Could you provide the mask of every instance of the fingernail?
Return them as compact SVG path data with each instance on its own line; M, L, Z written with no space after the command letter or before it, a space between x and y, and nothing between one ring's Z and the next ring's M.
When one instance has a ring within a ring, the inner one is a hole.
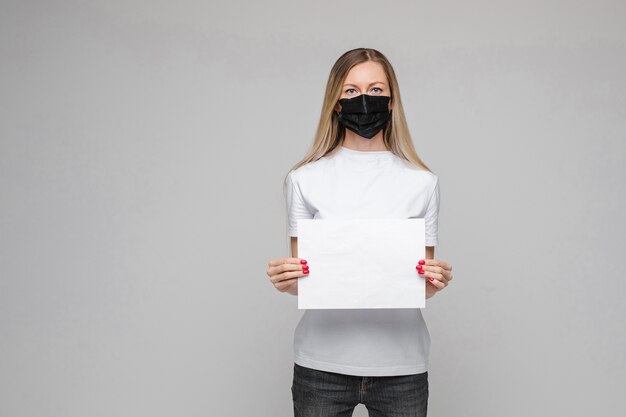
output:
M418 273L421 274L421 275L425 273L423 270L418 270Z
M302 268L303 270L307 270L310 268L306 265L303 265Z
M309 270L303 270L304 275L305 274L309 274Z
M430 277L428 277L429 281L434 281L434 278Z
M299 263L303 264L307 264L307 261L303 259L299 261L301 262Z
M416 268L416 269L420 270L418 269L422 269L423 268L419 265L417 265Z
M420 265L424 265L425 264L425 260L419 260L418 264Z

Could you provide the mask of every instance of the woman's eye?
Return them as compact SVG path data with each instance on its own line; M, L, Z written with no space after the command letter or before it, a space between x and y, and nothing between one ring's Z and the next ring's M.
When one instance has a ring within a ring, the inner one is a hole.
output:
M373 90L380 90L378 91L382 92L382 89L377 87L374 87Z
M344 92L349 93L351 91L357 91L355 89L351 88L349 89L348 89Z

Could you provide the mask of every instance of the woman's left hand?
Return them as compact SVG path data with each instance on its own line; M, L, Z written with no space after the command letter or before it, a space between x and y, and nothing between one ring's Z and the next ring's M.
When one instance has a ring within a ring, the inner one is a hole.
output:
M428 299L446 287L453 278L451 271L453 267L449 263L441 260L433 259L421 259L416 267L418 273L426 278L426 298Z

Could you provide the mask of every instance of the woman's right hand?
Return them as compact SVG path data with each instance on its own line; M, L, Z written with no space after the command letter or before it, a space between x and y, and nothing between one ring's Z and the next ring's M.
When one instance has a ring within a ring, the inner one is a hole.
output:
M309 273L309 268L305 259L290 257L288 258L277 258L269 261L267 270L266 272L270 280L277 290L281 292L287 292L293 295L298 295L298 277L305 276Z

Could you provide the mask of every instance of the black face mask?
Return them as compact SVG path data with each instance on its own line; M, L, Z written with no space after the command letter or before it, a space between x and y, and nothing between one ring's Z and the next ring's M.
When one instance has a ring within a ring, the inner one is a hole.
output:
M379 131L385 127L390 117L390 112L388 105L390 98L389 96L373 95L362 94L349 99L344 98L339 100L342 108L338 115L339 120L342 125L361 136L370 139Z

